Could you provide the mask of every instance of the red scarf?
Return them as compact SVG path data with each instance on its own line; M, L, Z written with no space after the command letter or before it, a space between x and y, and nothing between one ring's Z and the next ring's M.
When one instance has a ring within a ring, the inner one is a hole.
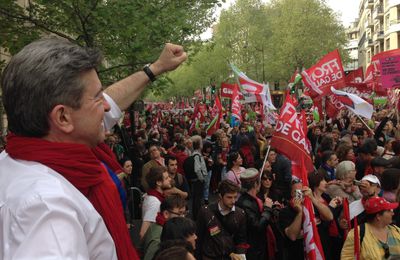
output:
M139 259L136 249L132 245L124 217L122 206L117 189L110 176L101 164L101 160L114 170L117 168L112 161L112 156L108 155L104 145L91 149L85 145L79 144L51 142L43 139L17 136L12 134L8 136L6 151L12 158L29 161L35 161L45 165L60 174L79 190L85 196L86 196L103 219L114 241L116 248L118 259Z
M161 193L158 191L154 189L148 189L147 193L148 195L156 197L160 202L163 202L165 198L165 196Z
M161 212L158 212L156 218L156 223L161 226L164 226L165 222L167 221L164 216L163 216Z

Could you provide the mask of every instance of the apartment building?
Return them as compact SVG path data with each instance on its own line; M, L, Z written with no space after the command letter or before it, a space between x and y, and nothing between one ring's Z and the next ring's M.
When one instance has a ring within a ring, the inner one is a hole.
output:
M370 63L372 56L380 52L390 50L396 49L400 47L400 0L361 0L359 9L358 28L359 37L358 44L358 61L359 65L366 69Z
M350 57L350 61L348 63L344 64L344 69L345 71L349 71L357 69L359 67L358 54L359 31L358 24L358 19L357 19L346 29L346 33L348 41L348 42L344 49L348 51Z

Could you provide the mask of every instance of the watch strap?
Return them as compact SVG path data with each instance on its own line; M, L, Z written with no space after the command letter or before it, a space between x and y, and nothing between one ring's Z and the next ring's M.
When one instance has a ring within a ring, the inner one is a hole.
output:
M150 64L148 64L144 66L143 69L143 70L145 73L149 78L153 83L156 79L156 77L153 72L152 72L150 68Z

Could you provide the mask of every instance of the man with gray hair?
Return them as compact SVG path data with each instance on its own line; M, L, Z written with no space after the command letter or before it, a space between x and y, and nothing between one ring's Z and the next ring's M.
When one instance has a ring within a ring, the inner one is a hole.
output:
M358 186L354 185L354 181L356 177L356 171L355 164L351 161L342 161L337 165L336 170L336 180L328 183L327 189L326 193L332 198L339 197L343 198L347 198L350 203L361 198L362 196L358 187Z
M62 39L49 38L36 41L26 46L12 58L3 73L1 84L4 104L8 119L10 133L6 151L0 154L0 253L0 259L118 259L139 259L130 239L123 214L122 203L116 186L111 178L119 166L109 155L109 151L104 143L105 127L110 128L121 115L121 111L127 108L140 94L150 80L154 80L157 75L174 69L186 59L186 54L181 46L167 44L157 61L111 86L103 92L102 86L95 69L101 62L100 51L81 47Z
M193 156L194 164L193 163L194 168L195 178L189 180L191 189L192 209L193 219L196 220L199 211L201 207L201 202L202 202L204 186L205 178L207 175L207 167L204 158L202 154L203 141L200 135L195 135L190 138L193 144L193 152L191 156L192 158Z

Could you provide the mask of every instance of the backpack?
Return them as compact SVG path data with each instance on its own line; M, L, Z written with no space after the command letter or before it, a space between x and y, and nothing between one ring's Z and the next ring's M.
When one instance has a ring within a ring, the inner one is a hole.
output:
M190 156L184 160L183 167L186 179L189 180L196 180L197 178L197 176L194 169L194 157L197 156L201 156L197 154Z

